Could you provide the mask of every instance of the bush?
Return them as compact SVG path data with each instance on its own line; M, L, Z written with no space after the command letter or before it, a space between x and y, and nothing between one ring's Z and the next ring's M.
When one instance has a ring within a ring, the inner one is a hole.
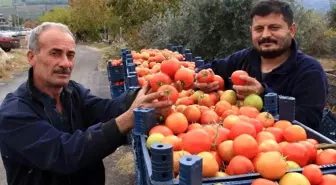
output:
M180 12L176 15L172 12L168 11L163 15L153 16L150 20L145 22L141 27L139 45L143 47L164 48L170 43L183 45L191 49L194 55L201 56L207 60L211 60L217 57L226 57L234 52L242 49L251 46L251 41L249 28L251 24L249 20L249 11L252 4L256 0L214 0L210 1L206 0L183 0L180 5ZM305 10L300 2L293 0L289 0L292 6L296 23L298 27L296 37L299 43L300 49L311 54L321 54L329 52L330 46L327 41L329 39L323 34L327 29L327 25L322 16L311 10Z
M142 25L140 33L142 42L151 47L155 47L159 48L167 46L168 43L177 44L181 44L191 49L195 55L199 55L206 59L212 59L215 57L222 57L228 55L249 45L250 41L250 36L249 29L250 23L246 20L249 15L249 8L252 2L251 0L214 0L210 1L206 0L183 0L180 5L180 13L175 15L170 12L166 12L163 16L156 16Z
M124 42L112 42L110 46L102 49L102 54L103 54L100 65L99 66L99 71L106 71L106 64L105 62L110 59L117 59L121 58L121 50L125 48L128 48L128 45Z

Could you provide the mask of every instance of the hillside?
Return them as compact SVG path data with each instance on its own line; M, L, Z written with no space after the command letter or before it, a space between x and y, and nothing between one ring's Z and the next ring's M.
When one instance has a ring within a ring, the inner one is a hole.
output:
M330 4L329 0L302 0L304 7L310 9L314 9L318 11L324 12L329 10L330 8Z

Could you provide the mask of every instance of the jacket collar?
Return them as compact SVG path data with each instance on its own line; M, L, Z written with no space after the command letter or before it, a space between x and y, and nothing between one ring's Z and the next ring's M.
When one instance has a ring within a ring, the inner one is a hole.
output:
M54 99L47 94L43 92L34 85L33 78L33 68L32 66L29 70L28 75L28 79L26 83L26 87L29 93L33 100L35 100L43 104L47 103L48 104L56 105L56 103L55 99ZM67 85L63 88L62 95L65 94L71 95L72 91L72 88L68 85Z
M291 72L293 70L297 69L298 65L297 63L298 45L297 41L294 39L292 39L291 49L291 53L287 60L282 64L280 66L273 70L274 73L283 74L287 74ZM254 59L250 60L252 62L252 66L258 67L260 71L261 62L261 58L255 48L253 48L252 50L251 57Z

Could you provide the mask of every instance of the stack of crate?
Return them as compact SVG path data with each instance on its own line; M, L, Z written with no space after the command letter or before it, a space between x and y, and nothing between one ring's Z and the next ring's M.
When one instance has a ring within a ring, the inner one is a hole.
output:
M114 62L110 60L109 60L105 63L107 63L107 71L110 87L111 98L115 98L119 96L123 93L125 92L125 76L124 67L122 63L119 64Z

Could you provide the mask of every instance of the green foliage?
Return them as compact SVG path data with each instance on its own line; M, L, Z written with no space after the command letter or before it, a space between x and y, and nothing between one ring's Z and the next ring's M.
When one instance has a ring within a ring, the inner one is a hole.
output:
M328 18L328 22L330 27L335 28L336 28L336 4L335 0L330 0L331 9L329 10L327 14Z
M144 43L152 47L165 47L168 43L181 44L189 48L191 48L194 54L199 55L206 59L211 59L215 57L221 57L226 56L238 50L242 49L250 44L250 35L249 31L250 21L247 21L249 16L249 8L252 2L251 0L214 0L210 1L206 0L184 0L180 5L180 13L175 15L168 12L163 16L156 16L142 26L141 31L141 36ZM152 45L144 40L152 37Z
M165 48L169 43L176 44L181 44L191 49L195 55L201 56L206 59L211 60L217 57L226 57L234 52L242 49L251 46L251 38L249 28L251 24L249 16L250 7L256 0L214 0L210 1L204 0L183 0L180 6L180 14L175 14L169 11L162 15L156 15L150 20L145 22L142 26L140 32L140 45L144 47ZM324 33L328 28L324 17L311 10L305 10L300 1L292 0L288 0L292 7L294 14L295 22L297 25L297 33L295 37L299 44L300 49L313 55L317 55L330 52L330 39L327 38Z
M54 11L47 12L42 16L39 19L39 23L48 22L57 22L61 23L66 24L68 25L70 22L71 12L70 8L66 7L57 7L52 10Z

